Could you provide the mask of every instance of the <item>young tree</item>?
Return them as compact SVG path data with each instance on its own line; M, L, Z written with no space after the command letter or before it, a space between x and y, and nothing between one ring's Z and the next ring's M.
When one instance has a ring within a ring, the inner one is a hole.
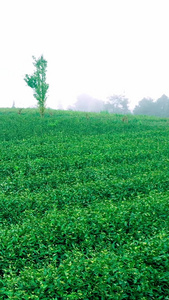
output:
M46 83L46 76L47 62L42 55L39 59L36 59L33 55L33 61L34 59L33 65L35 66L35 70L33 74L34 75L30 75L26 74L24 79L28 86L32 88L34 91L34 96L38 102L38 106L40 111L41 116L44 116L45 106L45 105L47 98L47 93L49 86L50 85Z

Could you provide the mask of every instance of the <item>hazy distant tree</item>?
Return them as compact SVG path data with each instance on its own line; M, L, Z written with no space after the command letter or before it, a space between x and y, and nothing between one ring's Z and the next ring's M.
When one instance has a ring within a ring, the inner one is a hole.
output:
M124 114L128 114L130 113L129 106L129 101L125 96L121 95L112 95L114 96L110 96L104 106L104 110L106 110L111 113Z
M63 105L61 101L62 100L58 101L57 105L57 109L60 110L64 110L64 109Z
M134 109L133 113L137 115L146 115L164 117L169 117L169 99L166 95L162 95L160 98L155 101L154 101L150 98L143 98Z
M103 108L104 104L102 100L99 100L92 97L86 94L82 94L80 95L79 95L76 102L73 106L72 106L68 108L74 110L78 111L93 112L99 112L103 110Z
M33 75L28 75L26 74L24 79L28 86L32 88L34 91L34 96L38 102L38 106L40 111L41 116L45 115L44 114L45 109L45 105L47 98L47 93L49 86L46 82L46 76L47 62L42 55L41 57L37 59L33 56L33 60L34 60L33 64L35 68Z
M157 100L155 103L155 115L161 117L169 117L169 99L165 94L163 95L158 99Z
M139 101L139 102L135 107L133 111L134 114L137 115L154 115L155 111L155 105L153 101L153 99L149 98L143 98L143 99Z

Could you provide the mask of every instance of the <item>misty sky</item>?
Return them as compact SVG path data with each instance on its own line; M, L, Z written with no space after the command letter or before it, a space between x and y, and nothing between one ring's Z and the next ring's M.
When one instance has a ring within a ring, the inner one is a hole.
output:
M1 44L0 51L0 107L11 107L14 100L16 106L24 107L36 105L36 101L33 97L33 92L26 84L23 79L25 75L33 73L32 55L38 58L43 54L48 63L47 80L49 84L49 93L47 106L54 108L61 104L65 106L74 102L79 94L86 93L98 99L105 99L112 94L124 94L129 98L132 106L144 97L148 96L156 99L164 93L169 96L169 21L168 12L169 4L168 0L28 0L1 0L0 5L0 40Z

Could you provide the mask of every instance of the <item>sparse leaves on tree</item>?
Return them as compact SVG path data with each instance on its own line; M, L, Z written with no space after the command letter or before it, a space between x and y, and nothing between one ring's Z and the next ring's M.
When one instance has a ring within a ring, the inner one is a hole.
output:
M46 76L47 62L42 55L39 59L36 59L33 55L33 60L34 60L33 64L35 68L35 72L31 75L26 74L24 79L28 86L34 90L34 95L35 99L38 101L38 105L40 112L41 116L45 115L44 114L45 109L45 105L47 98L47 93L49 86L50 85L46 83Z

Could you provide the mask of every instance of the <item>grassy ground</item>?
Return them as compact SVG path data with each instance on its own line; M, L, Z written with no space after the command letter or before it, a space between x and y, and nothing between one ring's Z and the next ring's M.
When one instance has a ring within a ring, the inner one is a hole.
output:
M74 299L143 299L169 299L169 161L169 124L168 119L128 115L128 120L123 120L123 116L103 113L97 114L66 111L57 111L47 110L45 117L41 118L37 110L0 109L0 272L0 299L51 299L55 300Z

